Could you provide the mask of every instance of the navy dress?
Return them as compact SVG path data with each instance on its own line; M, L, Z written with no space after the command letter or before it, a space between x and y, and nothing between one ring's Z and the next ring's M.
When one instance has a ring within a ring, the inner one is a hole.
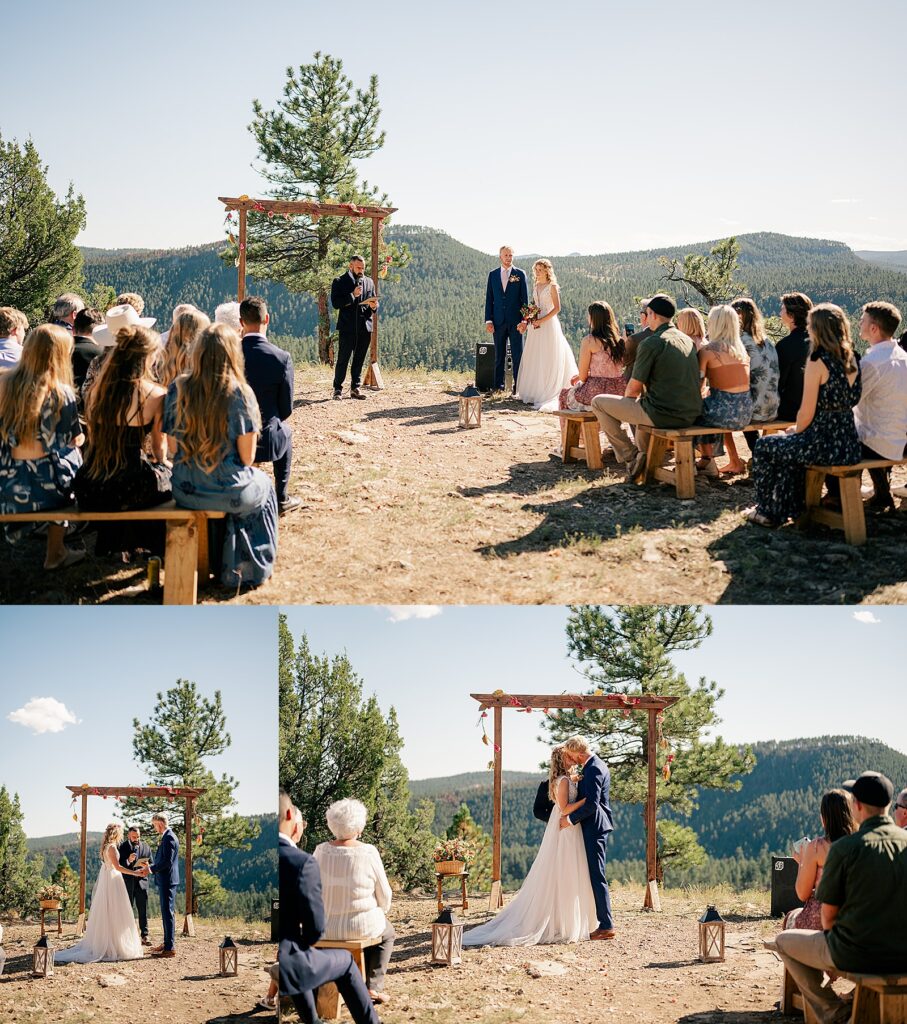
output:
M829 379L819 387L815 416L809 426L799 434L765 436L756 441L752 473L755 485L758 512L777 524L801 515L805 509L805 489L806 469L808 465L853 465L862 459L862 451L852 412L861 395L861 378L859 372L853 384L849 384L843 365L824 350L820 350L817 355L828 369Z
M172 493L177 504L187 508L228 512L221 567L221 580L228 588L244 584L260 585L271 576L277 548L277 498L271 482L261 470L242 464L236 446L237 437L256 431L244 393L238 388L232 397L228 415L228 432L221 460L210 473L177 452L172 471ZM175 422L176 404L176 382L167 389L162 431L181 445L182 435Z

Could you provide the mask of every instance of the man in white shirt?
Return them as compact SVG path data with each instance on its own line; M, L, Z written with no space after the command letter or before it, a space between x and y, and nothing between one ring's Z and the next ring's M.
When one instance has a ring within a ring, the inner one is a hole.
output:
M22 344L29 327L28 320L24 313L13 307L3 306L0 310L0 369L10 369L19 363L22 353Z

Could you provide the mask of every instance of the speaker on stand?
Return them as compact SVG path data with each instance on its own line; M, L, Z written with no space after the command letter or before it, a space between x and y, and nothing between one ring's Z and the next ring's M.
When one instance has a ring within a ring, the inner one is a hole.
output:
M495 360L495 346L493 340L489 335L489 341L477 343L475 351L475 386L481 392L487 392L494 389Z

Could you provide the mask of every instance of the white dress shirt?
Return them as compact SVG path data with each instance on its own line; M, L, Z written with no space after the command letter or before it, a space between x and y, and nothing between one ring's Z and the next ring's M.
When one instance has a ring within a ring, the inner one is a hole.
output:
M22 352L22 346L19 342L17 337L11 336L5 339L0 339L0 368L8 369L18 364L21 358Z
M862 389L861 398L854 410L854 417L860 441L885 459L902 459L907 441L907 354L893 339L873 345L861 359Z

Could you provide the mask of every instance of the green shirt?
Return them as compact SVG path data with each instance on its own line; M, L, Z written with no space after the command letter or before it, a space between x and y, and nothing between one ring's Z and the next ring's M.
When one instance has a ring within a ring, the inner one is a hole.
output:
M677 428L692 426L701 413L700 377L697 351L692 339L671 324L664 324L638 344L631 378L645 385L646 390L641 399L641 405L656 427Z
M907 831L896 826L891 817L884 815L866 819L856 833L840 838L830 846L816 895L820 902L840 907L835 923L826 936L831 959L840 970L862 973L907 973Z

